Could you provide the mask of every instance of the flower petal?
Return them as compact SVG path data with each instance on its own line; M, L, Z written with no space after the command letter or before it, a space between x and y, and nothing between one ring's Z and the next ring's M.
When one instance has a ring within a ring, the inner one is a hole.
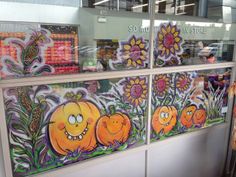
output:
M176 31L176 26L173 26L171 30L171 32L173 35Z
M141 39L138 39L136 42L137 46L138 45L142 42Z
M130 50L131 48L131 46L129 44L125 44L124 47L125 50Z
M140 59L139 58L136 62L137 64L142 65L143 65L143 61Z
M175 40L175 42L179 43L181 40L181 38L180 37L176 37Z
M180 50L179 46L176 42L174 45L174 49L178 51Z
M131 46L134 46L136 42L134 38L132 38L130 42Z
M145 47L145 44L142 43L138 46L142 49Z
M167 33L170 33L171 31L170 23L169 25L168 23L167 29Z
M158 40L163 40L164 38L165 37L161 34L163 33L158 32Z
M135 84L139 84L139 78L138 76L135 80Z
M175 37L179 36L179 31L177 31L173 34L174 36Z
M128 67L132 65L132 59L128 59L127 65Z
M167 32L164 26L160 28L162 29L161 30L164 35L168 34L167 33Z
M138 64L134 61L132 61L132 64L135 68L137 65Z

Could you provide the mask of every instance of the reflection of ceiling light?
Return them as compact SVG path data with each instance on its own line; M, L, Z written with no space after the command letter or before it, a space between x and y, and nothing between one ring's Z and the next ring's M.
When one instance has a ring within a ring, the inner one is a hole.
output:
M177 8L186 7L190 6L194 6L196 4L194 3L190 4L188 4L177 6Z
M184 15L188 13L186 12L182 12L180 13L175 14L177 15Z
M98 2L97 2L93 4L95 6L109 1L111 0L103 0Z
M149 5L147 4L143 4L141 5L133 6L132 9L133 9L144 7Z
M154 3L156 4L160 4L159 3L167 1L168 0L158 0Z

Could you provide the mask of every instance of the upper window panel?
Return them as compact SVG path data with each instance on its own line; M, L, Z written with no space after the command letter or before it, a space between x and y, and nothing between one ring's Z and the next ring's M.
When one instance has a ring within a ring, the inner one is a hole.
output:
M175 15L183 15L194 16L198 16L198 0L156 0L155 5L155 13L161 13ZM207 8L206 9L207 11Z
M12 2L25 3L40 4L56 5L69 6L79 6L81 2L81 0L68 0L70 1L66 0L0 0L1 1Z
M233 56L234 44L231 32L232 28L235 28L230 24L200 22L178 21L171 21L173 22L159 20L155 20L155 29L154 60L154 65L157 67L184 65L207 64L217 63L224 62L232 61Z
M126 11L137 12L141 13L144 12L148 12L149 0L83 0L82 2L82 6L84 7L100 9L107 10L111 10Z

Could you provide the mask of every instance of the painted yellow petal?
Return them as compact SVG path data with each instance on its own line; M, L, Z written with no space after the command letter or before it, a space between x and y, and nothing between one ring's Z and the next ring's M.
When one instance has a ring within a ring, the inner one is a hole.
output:
M141 79L139 83L142 85L146 84L145 83L145 80L143 79L142 81Z
M132 38L130 44L132 45L130 46L134 46L136 42L134 38Z
M159 31L158 36L159 40L163 40L164 37Z
M142 42L139 46L142 50L145 46Z
M176 27L174 27L176 26L172 27L171 32L173 35L176 31Z
M163 49L161 53L162 57L165 53L165 49Z
M132 59L128 59L127 66L131 66L132 64Z
M142 55L140 57L141 60L146 60L146 57Z
M166 49L166 54L169 55L170 54L170 50L168 49Z
M158 46L158 50L164 50L165 49L164 44L163 46L162 44Z
M125 89L126 93L124 94L128 97L130 97L130 90L129 89ZM128 90L128 91L127 92L127 90Z
M175 38L176 37L179 36L179 32L177 31L173 34Z
M180 42L181 38L180 40L180 37L176 37L175 40L175 42L178 42L176 43Z
M166 29L164 28L166 27L162 27L161 30L164 35L168 34L167 33Z
M143 99L141 97L138 99L139 103L142 103L143 101Z
M137 65L135 61L132 61L132 64L135 68Z
M147 97L145 96L147 95L143 94L142 93L141 98L145 99Z
M134 85L135 83L135 82L132 78L130 81L131 85Z
M148 88L147 87L146 83L145 85L142 85L143 90L144 89Z
M141 59L139 59L135 62L137 62L137 64L142 65L143 64Z
M172 48L170 49L171 53L175 54L173 53L175 52L174 48Z
M168 25L167 28L167 33L170 33L171 29L170 25Z
M139 84L139 79L138 76L135 80L135 84Z
M136 41L137 46L138 45L142 42L141 41L140 39Z
M130 50L131 48L131 46L127 44L125 45L124 46L125 51L126 50Z
M177 43L174 44L174 49L177 50L179 50L179 47Z
M146 94L147 92L147 90L143 90L143 94Z
M131 88L132 86L128 84L129 85L126 85L127 88Z
M144 55L148 54L147 53L145 50L141 50L141 54Z
M139 100L137 99L135 99L135 105L137 106L139 104Z

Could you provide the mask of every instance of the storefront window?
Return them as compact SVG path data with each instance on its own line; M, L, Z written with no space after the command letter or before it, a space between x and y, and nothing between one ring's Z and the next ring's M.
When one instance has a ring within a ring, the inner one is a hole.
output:
M13 167L13 174L16 176L22 176L36 174L51 169L98 156L112 153L116 151L120 151L144 144L145 141L147 113L148 77L129 77L128 78L107 80L95 80L91 81L57 84L8 88L4 89L4 96L6 115L6 119L10 144L11 160Z
M154 141L158 139L163 139L174 135L207 127L224 122L227 110L227 89L230 83L230 70L228 69L211 70L194 72L186 72L166 74L161 74L153 76L153 84L152 107L152 129L151 140Z

